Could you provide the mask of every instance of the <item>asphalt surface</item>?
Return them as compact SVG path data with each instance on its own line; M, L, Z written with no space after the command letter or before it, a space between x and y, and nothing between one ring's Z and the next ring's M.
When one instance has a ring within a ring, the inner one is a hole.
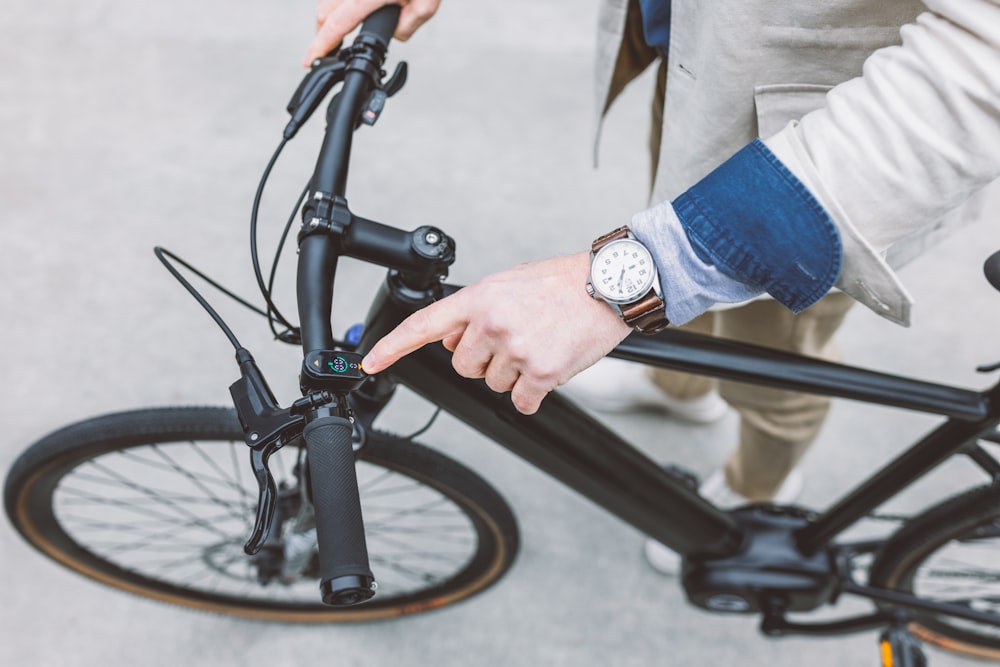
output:
M216 0L53 0L44 4L7 0L0 23L0 280L3 317L0 470L5 470L24 447L57 426L104 412L149 405L224 404L237 372L226 340L152 257L152 246L165 245L242 294L255 293L248 260L247 219L257 180L286 123L284 107L303 74L299 64L312 30L313 3ZM443 417L423 439L487 475L518 513L524 544L514 569L498 586L461 605L402 620L363 625L311 627L250 622L174 608L103 588L42 558L0 521L0 664L6 665L660 665L876 665L878 657L875 632L830 639L763 639L753 618L713 616L687 607L676 582L653 573L641 558L642 536L460 424ZM437 224L458 239L459 257L451 279L461 284L516 262L577 250L643 206L648 185L645 152L646 104L651 80L643 79L617 104L605 129L599 170L593 169L594 98L591 81L596 3L518 0L502 3L451 0L411 42L393 46L389 61L408 60L410 80L375 127L358 133L348 195L355 213L402 227ZM918 302L914 327L898 328L859 308L852 312L841 336L844 359L855 364L978 389L989 382L974 366L1000 358L994 334L1000 321L1000 296L981 279L981 262L1000 245L1000 230L988 214L902 273ZM935 421L908 413L838 402L819 441L802 466L808 480L802 504L821 509ZM609 420L657 459L679 461L703 475L717 466L735 439L735 418L698 428L648 415ZM265 198L261 246L270 249L314 160L320 128L314 121L280 160ZM296 351L273 344L262 322L228 308L226 316L259 360L280 398L295 396ZM362 317L380 271L348 265L338 283L336 326L345 328ZM957 463L925 481L900 503L918 505L968 483L970 471ZM934 666L974 663L933 651ZM426 413L416 410L393 417L414 424ZM826 616L858 609L847 600Z

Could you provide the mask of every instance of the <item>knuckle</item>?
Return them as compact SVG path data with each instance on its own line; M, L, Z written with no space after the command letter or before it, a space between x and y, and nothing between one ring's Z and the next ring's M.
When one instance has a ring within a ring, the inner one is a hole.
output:
M531 378L533 382L541 387L544 387L546 391L558 386L560 377L559 368L546 359L525 354L521 361L522 373Z
M482 322L482 331L485 336L494 340L504 340L508 337L509 329L508 325L502 320L491 315L486 315ZM509 344L512 347L516 345L516 341L510 341Z
M457 354L452 357L452 365L454 369L460 376L468 378L475 378L482 377L482 370L480 365L466 358L465 355Z

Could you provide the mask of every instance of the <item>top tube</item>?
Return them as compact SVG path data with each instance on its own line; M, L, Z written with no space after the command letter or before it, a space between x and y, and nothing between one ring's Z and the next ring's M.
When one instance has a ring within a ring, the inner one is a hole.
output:
M669 329L654 336L629 336L611 354L616 357L667 368L731 380L764 384L786 389L839 397L903 408L975 422L989 416L991 407L987 392L980 392L857 368L762 347L704 336L675 329Z

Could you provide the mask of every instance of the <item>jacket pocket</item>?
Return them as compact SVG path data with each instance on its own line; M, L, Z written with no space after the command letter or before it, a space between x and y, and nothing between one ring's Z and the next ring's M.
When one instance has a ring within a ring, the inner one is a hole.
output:
M755 106L759 137L766 139L785 127L789 121L799 119L807 113L825 105L825 95L833 86L820 84L772 84L755 87L754 94Z
M816 3L817 18L798 17L808 25L765 25L761 30L761 54L754 92L758 125L758 136L766 138L783 128L786 124L825 104L825 93L838 84L861 75L864 61L877 50L900 43L900 25L869 25L816 28L815 23L832 26L843 25L845 17L834 18L829 12L844 10L838 4L834 7Z

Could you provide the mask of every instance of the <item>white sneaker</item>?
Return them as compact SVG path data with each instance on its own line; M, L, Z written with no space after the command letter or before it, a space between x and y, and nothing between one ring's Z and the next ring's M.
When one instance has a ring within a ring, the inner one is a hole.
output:
M699 494L723 509L729 509L750 503L751 501L737 493L727 485L723 471L718 469L699 488ZM652 568L662 574L669 576L675 576L680 572L681 556L654 539L647 539L644 544L644 555ZM804 486L804 479L802 473L794 469L787 477L771 501L776 504L787 504L793 502L800 494Z
M613 413L644 411L661 411L683 420L698 423L710 423L721 419L728 410L728 404L714 391L694 399L684 400L672 398L660 389L649 377L643 365L612 358L605 358L574 377L559 390L585 407L598 411Z

